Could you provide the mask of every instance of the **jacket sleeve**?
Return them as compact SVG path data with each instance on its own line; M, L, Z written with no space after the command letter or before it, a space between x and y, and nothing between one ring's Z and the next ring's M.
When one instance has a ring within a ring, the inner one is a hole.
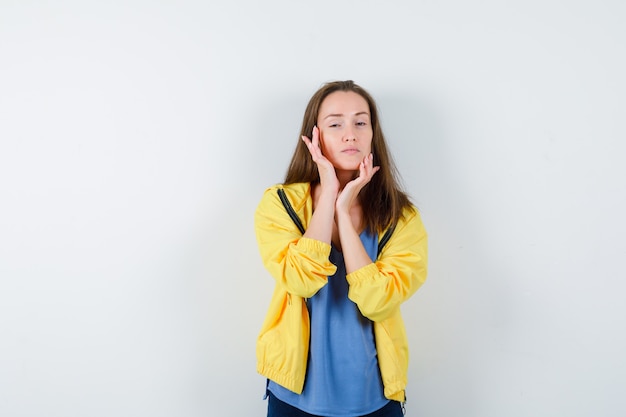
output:
M401 304L413 295L424 282L427 274L427 235L417 210L408 213L398 225L391 238L383 250L376 262L365 266L347 275L349 286L349 298L356 303L364 316L375 322L382 321L394 314Z
M336 268L329 260L331 246L325 242L303 237L287 213L278 196L276 186L265 191L255 213L255 230L260 253L264 265L279 285L291 294L305 298L310 298L327 283L327 277L335 274Z

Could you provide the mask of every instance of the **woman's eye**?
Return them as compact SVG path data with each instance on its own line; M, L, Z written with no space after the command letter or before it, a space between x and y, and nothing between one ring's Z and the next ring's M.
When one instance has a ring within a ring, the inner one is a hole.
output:
M361 122L363 121L355 123L358 125L356 126L365 126L368 124L365 122Z
M332 125L331 123L329 127L337 127L340 125L337 123L333 123Z

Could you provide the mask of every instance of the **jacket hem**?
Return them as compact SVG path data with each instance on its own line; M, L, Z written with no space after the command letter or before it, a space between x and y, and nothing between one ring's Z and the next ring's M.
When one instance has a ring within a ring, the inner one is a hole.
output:
M258 364L257 367L257 372L261 375L276 383L289 390L297 394L301 394L303 390L304 385L304 381L300 382L295 380L293 376L277 371L266 365Z

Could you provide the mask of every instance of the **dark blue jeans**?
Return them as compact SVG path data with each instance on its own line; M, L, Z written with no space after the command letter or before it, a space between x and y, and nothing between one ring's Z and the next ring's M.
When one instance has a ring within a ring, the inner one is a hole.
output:
M286 403L281 401L270 392L268 392L268 412L267 417L322 417L310 414L300 410ZM382 408L372 413L366 415L361 417L403 417L403 409L401 403L397 401L389 401L389 403Z

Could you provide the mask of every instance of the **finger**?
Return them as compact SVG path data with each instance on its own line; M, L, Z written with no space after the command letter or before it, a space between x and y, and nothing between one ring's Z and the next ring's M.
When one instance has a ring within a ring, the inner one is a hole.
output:
M317 139L316 135L312 135L314 140L309 139L306 135L301 137L306 145L311 156L313 161L317 163L324 158L323 157L320 147L317 143L316 139Z
M369 175L371 172L374 164L374 160L371 153L364 158L363 157L363 161L361 164L363 165L363 169L365 170L366 175L370 176Z
M366 164L367 169L370 175L370 177L374 175L380 168L379 166L373 166L373 154L371 154L365 159L367 159Z
M366 166L365 161L361 161L358 168L359 172L358 174L348 185L352 184L358 187L362 186L362 184L365 184L368 180L368 171Z
M318 130L317 126L314 126L312 132L312 143L315 147L319 147L320 145L319 128Z
M363 160L360 167L359 177L361 177L365 183L369 182L376 172L380 170L379 166L373 167L373 158L371 154Z
M304 142L310 154L312 154L312 147L311 140L306 136L301 136L302 141Z

